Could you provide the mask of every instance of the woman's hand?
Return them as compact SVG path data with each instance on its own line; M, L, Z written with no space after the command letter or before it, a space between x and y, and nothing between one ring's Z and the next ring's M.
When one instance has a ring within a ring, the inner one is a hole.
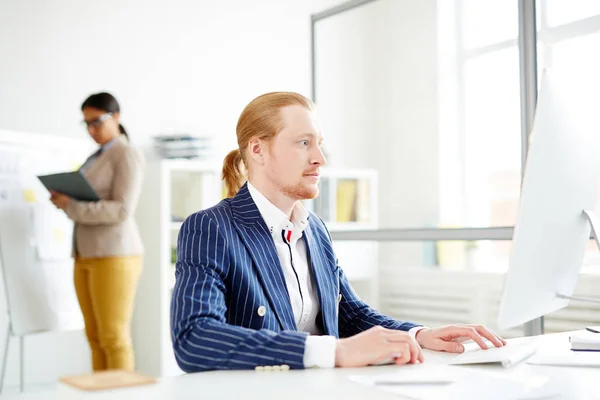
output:
M63 194L54 191L50 191L51 195L50 201L55 205L57 209L59 209L63 210L67 207L71 200L71 198Z

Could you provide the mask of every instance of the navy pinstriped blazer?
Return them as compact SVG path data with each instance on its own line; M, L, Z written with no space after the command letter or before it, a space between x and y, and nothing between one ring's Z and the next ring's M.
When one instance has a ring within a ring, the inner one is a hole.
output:
M286 364L295 369L304 368L303 360L307 333L298 332L283 273L272 237L245 184L234 198L224 200L215 206L191 215L183 224L178 237L176 279L171 306L171 324L174 353L180 368L187 372L221 369L251 369L257 366ZM320 302L320 313L317 319L326 335L349 337L376 325L406 331L418 325L407 322L400 322L380 314L359 299L351 287L341 268L337 264L329 234L323 222L315 214L310 214L304 234L308 256Z

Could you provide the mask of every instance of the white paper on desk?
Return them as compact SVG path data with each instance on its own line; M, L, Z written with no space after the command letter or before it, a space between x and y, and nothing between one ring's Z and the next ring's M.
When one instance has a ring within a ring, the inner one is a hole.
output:
M406 369L406 376L399 378L404 372L400 367L398 373L392 373L398 377L396 384L374 384L384 379L389 380L391 373L368 376L351 376L350 379L356 382L375 386L384 391L396 394L407 398L422 400L481 398L488 400L537 399L550 398L558 393L554 386L547 383L548 379L543 376L531 376L521 381L504 377L500 374L462 367L442 366L426 366L422 368ZM440 383L439 374L448 373L451 383ZM415 374L428 376L431 371L431 379L424 378L417 383L418 379L411 378ZM416 383L402 383L412 381Z
M433 385L442 384L449 384L458 380L464 376L464 370L443 365L434 365L432 366L421 364L419 365L413 365L400 368L393 372L374 375L350 375L349 379L359 383L371 385L396 385L419 384L429 384Z
M561 350L539 352L527 360L526 361L527 364L536 365L567 366L594 367L600 367L600 352L594 351L572 351L569 349L559 349Z

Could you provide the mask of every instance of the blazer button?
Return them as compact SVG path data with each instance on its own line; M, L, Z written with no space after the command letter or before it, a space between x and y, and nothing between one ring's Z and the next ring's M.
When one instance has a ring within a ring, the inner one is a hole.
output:
M264 306L260 306L257 310L257 314L261 317L263 317L266 313L266 308Z
M339 294L337 299L338 303L341 302L342 298L342 294L341 293Z

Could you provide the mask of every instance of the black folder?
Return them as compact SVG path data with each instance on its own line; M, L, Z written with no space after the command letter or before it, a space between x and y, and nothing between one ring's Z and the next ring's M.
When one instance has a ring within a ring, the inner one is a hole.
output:
M97 201L101 199L93 189L81 171L75 171L75 172L61 173L38 176L43 185L49 190L52 190L66 195L76 200L85 201Z

